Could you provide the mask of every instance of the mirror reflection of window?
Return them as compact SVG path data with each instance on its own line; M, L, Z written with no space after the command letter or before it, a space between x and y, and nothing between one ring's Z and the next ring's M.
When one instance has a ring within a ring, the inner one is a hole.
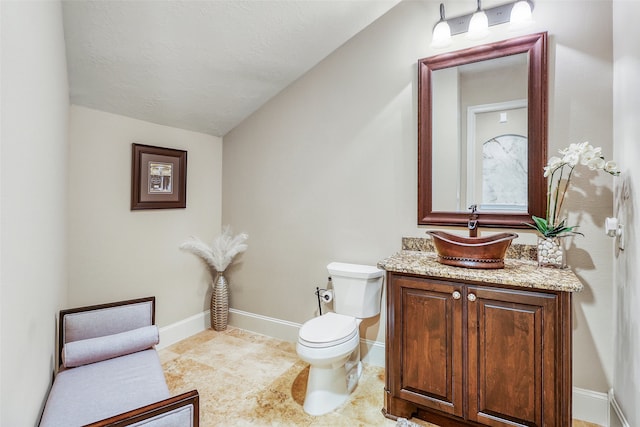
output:
M438 184L431 195L434 211L466 212L468 206L476 203L481 211L500 211L505 210L495 203L484 203L481 199L482 191L482 143L497 135L512 133L527 136L528 56L525 52L493 59L436 70L432 72L432 114L433 118L432 133L432 175L438 178ZM509 111L509 130L495 120L488 126L490 133L481 137L475 133L478 127L476 123L477 116L488 111ZM527 212L527 185L522 195L523 203L508 208L509 211ZM516 117L512 110L517 108L522 108L521 117L516 125Z
M480 205L480 210L495 211L526 211L527 205L527 138L521 135L500 135L483 143L482 154L482 201Z
M149 162L149 184L148 193L157 193L172 194L172 178L173 166L171 163Z
M527 103L525 99L469 107L467 116L468 120L468 161L469 179L467 183L467 201L469 205L476 204L480 212L527 212L528 196L528 174Z

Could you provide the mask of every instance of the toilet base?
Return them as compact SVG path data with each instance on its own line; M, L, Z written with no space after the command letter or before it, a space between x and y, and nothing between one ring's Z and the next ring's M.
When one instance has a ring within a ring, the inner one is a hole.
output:
M331 412L345 402L348 398L350 394L356 386L362 371L362 365L360 361L353 363L340 366L336 367L330 366L311 366L310 368L306 394L303 407L304 411L310 415L316 416L325 414Z
M362 372L362 364L360 360L360 339L358 330L356 325L355 333L348 334L349 340L333 345L314 347L307 346L303 340L299 339L296 350L300 358L310 364L305 400L303 406L305 412L310 415L317 416L331 412L345 402L357 384ZM359 319L355 320L359 325Z

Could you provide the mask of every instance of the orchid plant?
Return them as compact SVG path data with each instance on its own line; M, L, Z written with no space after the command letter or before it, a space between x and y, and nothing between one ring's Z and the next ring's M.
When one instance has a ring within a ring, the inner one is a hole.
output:
M566 218L560 219L560 214L575 167L579 165L585 166L592 170L603 171L617 177L620 173L615 161L605 161L600 147L594 147L587 142L577 144L573 143L568 147L559 151L562 157L551 157L544 169L544 177L548 178L547 205L546 218L531 216L535 224L527 224L536 229L545 238L569 236L583 233L575 231L578 226L567 226Z

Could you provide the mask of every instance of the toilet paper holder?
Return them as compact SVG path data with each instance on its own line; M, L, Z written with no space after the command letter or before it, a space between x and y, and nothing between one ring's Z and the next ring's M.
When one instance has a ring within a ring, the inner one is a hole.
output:
M317 296L318 303L319 315L322 315L322 303L330 303L333 299L333 290L329 289L322 289L318 287L316 287L315 295Z
M324 303L328 303L332 301L333 299L333 290L327 289L321 289L320 292L320 297L323 301Z

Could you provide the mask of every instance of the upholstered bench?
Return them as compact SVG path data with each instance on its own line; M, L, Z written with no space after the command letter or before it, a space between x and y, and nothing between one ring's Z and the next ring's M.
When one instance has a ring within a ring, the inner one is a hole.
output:
M48 397L40 424L41 427L82 426L123 426L130 425L199 427L199 394L194 390L171 398L158 355L153 346L159 342L158 330L155 324L155 297L60 311L59 326L59 368Z

